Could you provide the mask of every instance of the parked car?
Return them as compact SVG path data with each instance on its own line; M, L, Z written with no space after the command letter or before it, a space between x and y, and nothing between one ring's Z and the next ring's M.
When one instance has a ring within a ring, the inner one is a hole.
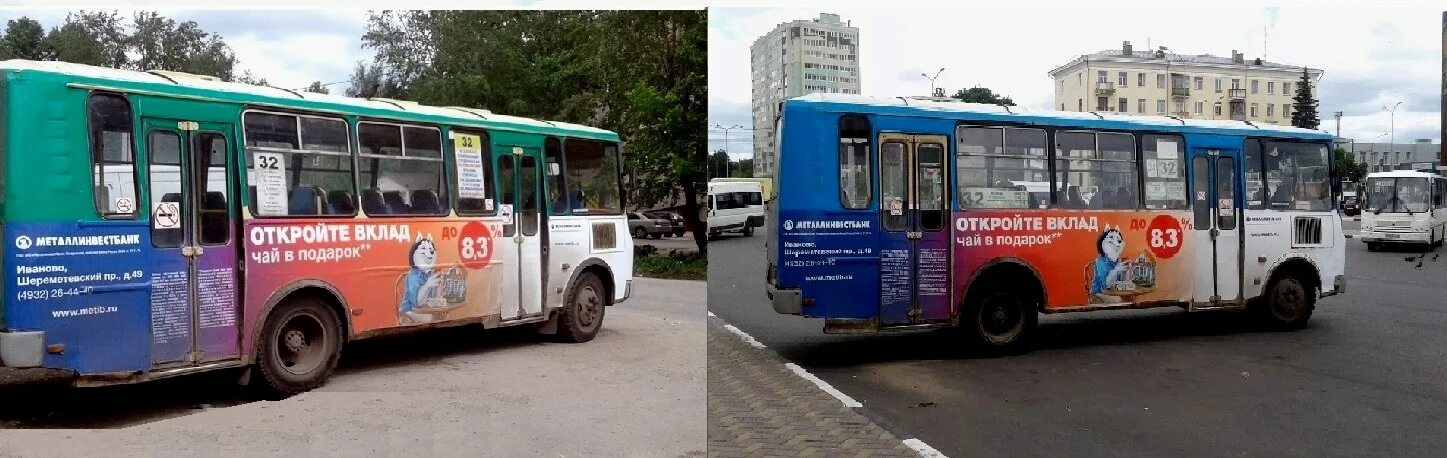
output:
M1360 200L1355 196L1350 196L1346 197L1343 197L1341 207L1343 216L1356 216L1360 215L1362 208Z
M668 211L663 212L652 212L644 215L657 219L662 219L670 221L672 225L672 231L664 235L672 237L681 237L686 231L686 226L684 218L680 215L674 212Z
M651 237L655 239L660 239L664 234L673 232L673 224L669 220L663 219L651 218L639 212L629 212L627 214L630 234L636 238L640 238Z

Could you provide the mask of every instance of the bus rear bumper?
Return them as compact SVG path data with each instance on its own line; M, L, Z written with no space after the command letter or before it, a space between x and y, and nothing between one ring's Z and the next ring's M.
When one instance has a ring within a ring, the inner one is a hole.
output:
M0 386L66 381L76 378L76 372L72 370L41 367L44 350L44 331L0 331Z
M802 315L802 290L798 289L784 288L778 288L771 283L766 283L766 289L773 308L776 312L781 314Z

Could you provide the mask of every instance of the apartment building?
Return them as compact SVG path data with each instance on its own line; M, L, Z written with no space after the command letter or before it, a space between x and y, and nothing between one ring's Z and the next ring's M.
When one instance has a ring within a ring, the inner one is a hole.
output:
M775 120L780 102L786 99L813 93L837 93L860 94L860 84L858 61L858 29L833 14L821 13L818 18L781 23L767 34L758 38L751 46L752 114L753 125L754 177L772 177L775 166Z
M1384 143L1358 142L1348 139L1337 139L1335 145L1353 155L1357 163L1368 165L1368 172L1375 172L1395 170L1431 168L1445 164L1438 159L1443 149L1441 143L1433 143L1431 139L1417 139L1411 143Z
M1127 40L1120 49L1108 50L1080 56L1048 72L1055 84L1055 108L1064 111L1090 111L1137 115L1155 115L1197 119L1230 119L1269 124L1290 125L1293 99L1303 71L1302 67L1246 58L1234 49L1230 57L1174 54L1163 47L1156 50L1135 50ZM1317 69L1307 69L1313 90L1323 71Z

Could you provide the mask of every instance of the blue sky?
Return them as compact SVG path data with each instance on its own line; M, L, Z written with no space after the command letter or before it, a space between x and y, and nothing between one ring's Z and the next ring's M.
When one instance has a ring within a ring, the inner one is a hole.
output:
M1320 87L1322 128L1334 129L1333 111L1343 111L1341 135L1366 140L1388 132L1391 121L1381 106L1403 101L1395 116L1395 136L1400 143L1423 137L1440 141L1441 8L1291 7L1166 8L1105 6L1033 8L1011 7L931 8L861 8L820 6L807 8L710 8L710 124L750 126L749 44L782 21L817 18L819 12L837 13L860 29L860 63L863 94L881 96L924 95L930 84L920 73L945 68L937 82L950 90L979 85L1010 96L1018 104L1046 110L1054 97L1048 71L1082 54L1117 48L1127 39L1137 48L1165 46L1178 53L1229 56L1232 49L1271 61L1324 69ZM731 131L728 149L736 158L751 156L751 137L748 132ZM710 152L724 147L722 130L710 132Z

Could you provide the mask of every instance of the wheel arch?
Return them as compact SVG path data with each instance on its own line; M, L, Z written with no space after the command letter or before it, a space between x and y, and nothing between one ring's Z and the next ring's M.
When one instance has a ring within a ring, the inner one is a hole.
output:
M582 274L586 272L590 272L599 277L603 284L608 298L608 304L612 305L614 301L616 288L614 275L611 266L605 261L596 257L591 257L581 262L573 269L562 296L560 303L564 303L571 294Z
M1001 257L993 259L982 264L973 271L964 285L956 303L957 311L961 310L976 286L986 284L986 280L992 280L998 278L1009 278L1023 280L1033 285L1039 296L1038 311L1043 312L1049 302L1048 294L1039 271L1023 259L1014 257Z
M1261 295L1264 296L1273 282L1286 275L1296 275L1308 282L1307 287L1312 288L1312 295L1319 294L1323 286L1323 280L1320 273L1321 269L1311 258L1304 256L1289 256L1276 263L1269 272L1268 279L1262 290Z
M341 325L342 342L348 342L354 334L352 324L351 315L347 310L340 291L333 285L320 279L309 278L298 280L278 288L269 296L251 329L248 355L255 361L255 352L259 345L261 334L266 325L266 321L279 305L294 297L313 297L319 299L335 312Z

